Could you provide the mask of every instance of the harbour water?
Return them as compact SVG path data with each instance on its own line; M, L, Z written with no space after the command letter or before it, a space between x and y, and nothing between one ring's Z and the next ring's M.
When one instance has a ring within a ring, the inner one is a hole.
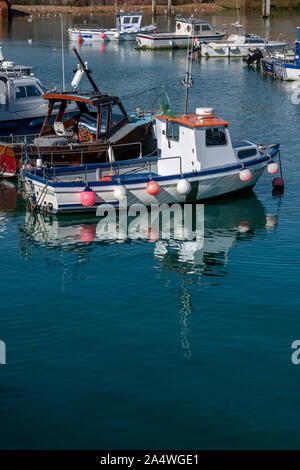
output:
M299 448L298 425L300 409L300 366L292 363L292 342L300 338L299 265L300 196L298 180L300 176L299 97L291 84L272 81L244 65L241 60L200 59L196 57L193 65L194 87L190 94L190 110L200 106L213 106L217 115L232 123L232 137L262 143L280 143L286 189L281 197L272 195L271 176L265 173L251 194L205 204L201 236L192 240L137 239L85 241L85 234L95 233L98 218L83 216L47 217L29 214L13 180L0 182L0 252L1 266L0 339L6 344L6 364L0 364L0 447L4 449L78 448L127 449L137 448L200 449L223 448ZM186 51L136 51L132 43L102 45L82 45L80 54L88 61L100 90L119 95L128 110L158 108L158 90L144 91L167 85L173 111L183 111L184 91L178 82L185 76ZM60 18L28 21L18 17L9 28L2 27L3 50L9 60L35 66L35 73L47 87L61 86ZM300 17L279 14L268 27L256 15L242 19L249 31L294 40ZM76 63L71 44L65 41L66 82L70 83ZM212 24L227 24L237 19L232 15L210 17ZM158 17L159 27L167 29L167 19ZM105 16L106 26L113 26L113 17ZM83 19L67 17L65 25Z

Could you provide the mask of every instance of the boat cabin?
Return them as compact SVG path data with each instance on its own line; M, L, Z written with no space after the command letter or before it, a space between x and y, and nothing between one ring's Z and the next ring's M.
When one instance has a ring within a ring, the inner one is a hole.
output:
M234 164L248 158L252 158L259 153L257 147L249 142L232 142L228 127L230 123L214 116L214 110L211 108L197 108L194 114L170 116L155 116L158 148L160 153L160 158L158 162L158 169L160 174L165 175L171 175L183 173L190 173L202 171L217 167Z
M194 36L201 35L205 35L215 32L211 26L206 20L190 18L176 18L175 34L180 35Z
M116 13L116 27L118 31L123 32L127 30L136 29L136 30L140 29L142 20L142 16L143 14L142 12L136 13L126 13L121 11Z
M0 113L3 111L19 112L28 110L35 106L37 100L43 101L42 96L45 90L39 80L35 77L28 74L23 75L23 74L14 70L3 72L0 69Z
M40 134L40 138L51 135L68 138L68 140L82 142L96 142L100 140L108 139L117 131L131 121L118 97L93 93L82 95L75 93L54 93L43 95L44 99L49 100L49 107ZM71 117L65 113L68 104L73 104L77 105L77 112L75 111ZM58 111L53 113L56 103L60 103ZM51 115L56 113L56 117Z

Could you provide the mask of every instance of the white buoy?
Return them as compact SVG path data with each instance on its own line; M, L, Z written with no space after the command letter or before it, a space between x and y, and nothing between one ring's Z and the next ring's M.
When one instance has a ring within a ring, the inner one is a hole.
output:
M115 39L119 39L120 37L120 36L119 32L115 32L114 35Z
M84 74L85 73L83 69L79 68L76 72L74 77L71 83L73 90L76 90L79 85Z
M176 188L178 193L182 195L186 195L186 194L190 193L191 189L191 185L189 181L188 180L183 178L177 184Z
M42 165L42 159L40 155L38 155L36 160L36 164L37 168L40 168Z
M115 187L114 191L114 195L115 199L119 201L125 197L126 195L126 190L125 186L121 185L119 185Z

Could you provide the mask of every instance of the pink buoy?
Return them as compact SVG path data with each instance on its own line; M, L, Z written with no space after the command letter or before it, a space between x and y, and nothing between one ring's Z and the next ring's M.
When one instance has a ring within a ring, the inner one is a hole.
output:
M149 194L153 196L157 195L160 191L160 187L158 183L157 182L152 180L147 183L146 190L148 193Z
M274 162L267 165L267 170L269 174L274 174L278 173L279 167L277 163Z
M82 36L78 36L78 42L82 42L83 40Z
M91 207L95 204L96 200L96 195L91 189L87 187L84 191L81 192L80 197L80 201L83 206L87 207Z
M100 36L103 40L106 36L104 32L101 32Z
M272 184L274 188L284 188L284 184L285 184L283 179L279 177L277 177L273 179Z
M94 225L89 225L87 224L83 226L80 231L81 240L86 243L89 243L93 241L95 237L96 233L96 229Z
M252 176L252 174L250 170L249 169L245 169L241 171L240 170L239 176L241 181L245 182L249 182L251 180Z

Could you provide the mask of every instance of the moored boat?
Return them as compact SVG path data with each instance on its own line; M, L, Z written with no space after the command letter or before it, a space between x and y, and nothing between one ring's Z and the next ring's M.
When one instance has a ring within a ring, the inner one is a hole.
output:
M105 162L108 158L108 150L111 145L115 146L114 158L118 160L132 157L133 158L143 154L150 154L155 150L156 142L153 131L152 114L127 113L119 97L101 93L91 77L91 72L76 51L77 56L81 62L83 68L79 67L73 81L77 86L82 75L86 73L94 89L93 92L79 93L74 90L70 92L44 94L43 99L49 106L39 135L32 144L23 143L7 144L0 144L0 176L8 177L16 175L23 164L29 160L34 162L39 157L45 162L68 165ZM75 105L77 111L70 117L66 112L67 106Z
M125 203L129 206L139 203L144 205L182 203L209 199L226 195L254 187L266 167L270 165L270 172L279 171L273 159L279 152L279 144L262 148L248 141L231 142L228 122L215 117L211 108L198 108L195 113L172 116L168 115L155 116L158 142L158 154L152 157L145 157L117 162L112 160L108 163L70 167L37 168L23 171L25 193L33 207L55 213L94 211L103 204L120 205Z
M245 34L243 25L237 24L233 25L238 29L238 34L231 34L225 42L212 42L201 45L201 57L218 57L222 58L235 57L244 57L258 49L265 52L275 51L282 49L286 46L286 42L274 41L267 41L261 36L250 34Z
M138 48L153 49L187 48L189 42L192 38L199 43L203 41L215 41L222 40L226 34L225 32L217 31L205 20L201 19L189 18L185 19L177 16L176 20L175 31L171 33L140 33L136 35L136 37Z
M90 42L118 41L129 40L136 40L136 33L151 33L158 30L156 25L149 25L142 27L141 25L143 13L142 12L136 13L125 13L122 11L116 13L116 28L108 29L102 28L98 25L89 25L85 24L81 25L76 25L68 29L68 36L71 41Z

